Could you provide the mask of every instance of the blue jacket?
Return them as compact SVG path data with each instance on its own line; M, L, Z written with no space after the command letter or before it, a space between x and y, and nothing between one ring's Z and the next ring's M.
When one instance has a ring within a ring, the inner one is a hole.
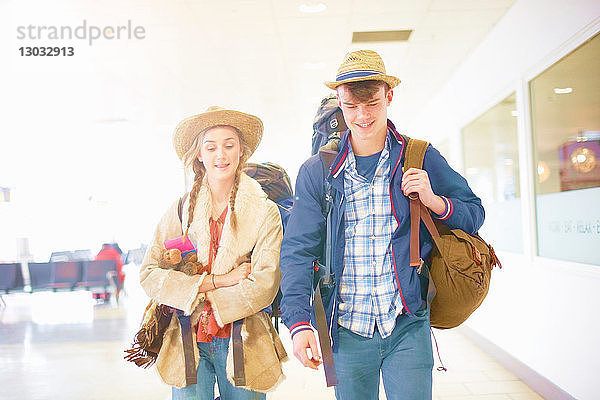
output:
M318 155L312 156L300 168L296 183L295 202L287 224L281 249L280 264L282 275L281 288L283 295L281 303L282 321L294 333L294 328L310 324L312 308L311 302L313 275L313 263L315 259L323 260L322 256L326 233L326 222L322 210L325 192L324 178L330 182L334 199L331 218L334 228L332 238L332 269L336 284L322 295L334 350L337 351L337 314L340 298L338 290L344 267L345 238L343 225L345 208L344 187L344 171L348 150L349 130L342 136L337 156L326 176L322 162ZM409 200L401 191L402 168L404 160L405 140L396 130L393 124L388 120L390 140L390 192L393 217L398 221L398 227L391 238L392 262L398 288L404 308L402 312L412 317L414 312L425 306L423 287L427 278L418 274L416 268L409 265L409 235L410 229ZM450 213L443 221L448 227L461 229L469 233L476 233L484 221L484 210L478 197L472 192L464 178L450 167L441 154L430 145L425 154L423 169L427 171L434 194L446 196L450 204ZM432 248L432 239L422 223L420 239L421 257L427 261Z

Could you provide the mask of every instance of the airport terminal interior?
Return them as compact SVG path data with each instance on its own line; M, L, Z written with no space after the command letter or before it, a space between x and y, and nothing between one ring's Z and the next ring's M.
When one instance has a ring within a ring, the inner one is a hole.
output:
M216 105L259 115L265 127L262 140L250 162L278 164L295 184L300 166L310 156L314 117L321 100L332 93L323 83L332 80L346 52L370 48L382 55L387 73L401 78L386 113L400 133L429 141L466 180L485 208L485 221L478 233L493 247L503 266L492 270L489 291L480 307L458 328L433 331L433 398L437 400L600 400L597 374L600 291L600 4L599 0L229 0L225 1L191 0L1 0L0 5L0 75L2 122L0 143L0 400L43 399L171 399L171 388L162 382L155 367L144 369L124 360L150 298L140 286L140 264L163 212L191 188L192 177L173 150L173 133L178 122ZM286 378L266 399L335 399L333 388L326 386L324 371L304 368L294 356L288 328L277 320L280 337L290 358L283 366ZM56 57L33 54L48 45L56 46ZM381 384L379 398L387 398Z

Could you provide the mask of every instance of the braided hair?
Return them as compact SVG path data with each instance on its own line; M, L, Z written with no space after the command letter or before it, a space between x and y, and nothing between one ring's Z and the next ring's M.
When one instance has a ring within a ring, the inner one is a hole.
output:
M237 128L227 125L217 125L203 130L194 140L188 151L184 154L183 161L186 168L191 167L194 173L194 181L189 196L188 217L187 226L183 237L187 237L190 225L194 217L194 211L198 196L206 173L206 169L202 161L198 159L202 145L202 141L207 131L216 127L226 127L234 130L237 135L242 151L235 174L234 181L230 195L229 202L230 212L230 223L233 231L237 231L237 219L235 211L235 202L239 186L240 178L246 162L250 155L250 149L241 133Z
M236 171L229 201L230 209L231 213L230 218L230 223L233 231L237 231L237 219L235 211L235 202L239 185L241 173L243 172L243 165L240 159L240 162L237 167Z

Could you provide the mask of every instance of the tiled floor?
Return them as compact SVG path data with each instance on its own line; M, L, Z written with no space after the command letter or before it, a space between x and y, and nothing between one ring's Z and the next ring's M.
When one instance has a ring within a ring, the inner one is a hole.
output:
M90 293L85 291L52 293L17 294L5 295L6 306L0 308L0 399L150 399L165 400L170 398L170 388L162 383L154 369L144 370L124 361L122 355L138 326L146 300L138 284L128 283L128 296L123 298L119 306L113 303L98 305L92 299ZM465 400L470 399L493 400L507 399L518 400L542 399L526 385L474 345L456 330L435 332L447 373L434 370L434 400ZM287 379L266 398L275 400L312 399L334 399L333 389L326 388L322 370L314 371L304 368L292 357L284 366ZM282 327L281 334L284 344L291 356L291 343L286 329ZM380 398L385 399L383 389Z

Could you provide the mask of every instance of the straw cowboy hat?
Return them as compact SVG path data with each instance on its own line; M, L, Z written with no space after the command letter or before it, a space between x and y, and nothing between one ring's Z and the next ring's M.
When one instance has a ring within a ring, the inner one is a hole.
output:
M178 125L174 133L173 142L175 150L180 160L190 148L196 137L203 131L214 126L225 125L237 128L241 133L245 142L250 147L250 155L255 151L262 138L263 130L263 123L258 117L234 110L227 109L216 106L210 106L204 113L192 116L181 121Z
M346 54L343 61L338 70L335 81L331 82L325 82L326 86L334 90L339 86L346 83L353 82L371 80L377 80L386 82L392 88L396 87L401 81L396 77L386 74L385 66L379 54L371 50L359 50Z

